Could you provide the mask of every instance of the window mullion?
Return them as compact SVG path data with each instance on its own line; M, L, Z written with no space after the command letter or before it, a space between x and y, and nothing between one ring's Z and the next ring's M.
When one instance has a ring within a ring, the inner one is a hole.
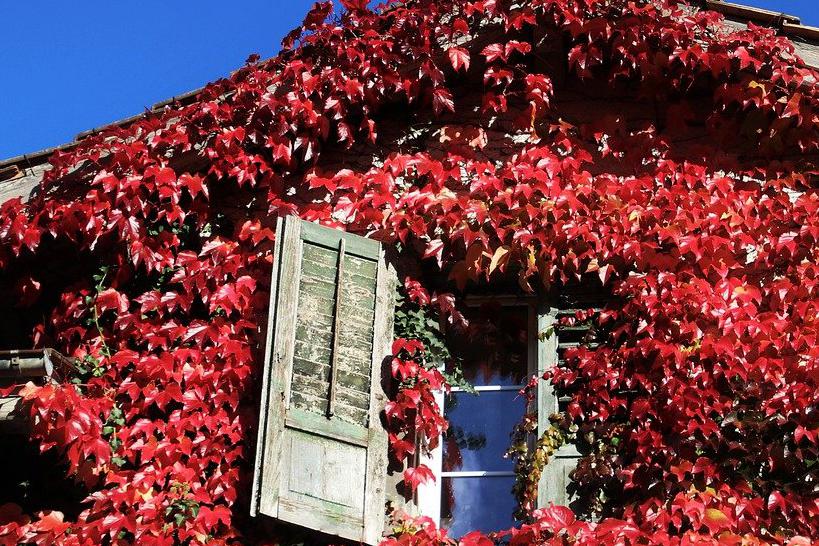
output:
M419 457L419 462L427 466L432 472L435 477L434 481L420 484L416 491L416 503L419 513L430 518L435 522L436 526L440 525L442 474L443 448L443 436L439 437L438 445L427 454L421 454ZM442 416L444 413L444 399L445 395L442 389L434 393L435 399Z
M445 471L441 473L441 477L459 478L460 477L510 477L515 476L515 471L494 471L476 470L474 471Z
M474 391L479 392L491 392L514 391L519 391L525 388L525 385L484 385L473 387ZM450 391L454 393L459 392L470 392L464 388L458 387L452 387Z

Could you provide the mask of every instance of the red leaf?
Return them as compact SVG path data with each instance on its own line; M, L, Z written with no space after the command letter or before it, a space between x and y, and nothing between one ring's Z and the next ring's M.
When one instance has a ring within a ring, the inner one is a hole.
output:
M183 187L187 188L191 196L195 197L201 193L207 198L208 196L208 187L204 184L204 180L202 177L193 175L184 174L179 177L179 184Z
M393 454L399 462L406 460L408 456L414 454L416 449L414 443L405 439L399 438L394 434L389 435L390 444Z
M488 45L482 50L481 54L486 57L486 62L490 63L498 59L506 61L506 56L504 48L501 44L497 43L492 44Z
M125 313L128 309L128 300L125 295L112 288L108 288L97 295L96 299L96 303L100 310L100 312L104 312L108 310L115 310L119 313Z
M169 167L158 168L153 167L145 170L145 178L153 176L155 183L159 186L175 184L177 180L176 173Z
M406 468L403 474L405 484L407 484L411 491L415 491L420 484L431 483L435 481L435 477L432 471L424 464L414 467Z
M333 5L331 1L325 1L323 2L316 2L305 17L302 24L305 28L311 28L324 22L328 16L333 12Z
M437 116L443 111L447 110L454 113L454 103L451 95L449 91L443 88L438 88L433 93L433 108Z
M491 540L478 531L473 531L463 536L458 542L459 546L493 546L495 543Z
M212 508L205 506L201 506L197 519L203 522L206 526L210 528L220 523L226 525L230 525L231 515L230 511L226 506L220 505Z
M416 376L419 368L418 363L412 360L403 360L395 357L392 361L391 368L393 376L401 381L405 381Z
M454 47L450 47L447 52L452 66L455 71L459 71L463 67L464 72L468 71L470 64L470 55L468 51L462 48Z
M565 529L571 525L576 521L576 517L573 511L569 508L565 506L555 505L551 505L536 512L536 520L549 526L552 530L557 531Z
M444 245L443 241L439 239L434 239L428 243L424 252L423 258L435 257L440 267L442 263L442 256Z
M340 2L345 9L352 12L359 11L363 11L367 10L368 0L340 0Z
M416 354L416 353L424 351L424 344L418 339L409 340L402 338L398 338L393 341L392 348L392 355L399 355L400 351L405 351L411 356Z
M523 54L528 54L531 50L531 44L527 42L521 42L512 40L506 43L504 47L504 55L507 59L513 52L517 52Z

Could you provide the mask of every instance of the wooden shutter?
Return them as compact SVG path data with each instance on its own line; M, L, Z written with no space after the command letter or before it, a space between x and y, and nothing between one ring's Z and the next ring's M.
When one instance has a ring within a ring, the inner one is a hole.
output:
M333 535L370 544L378 543L382 537L388 436L379 419L386 399L381 384L382 361L390 355L393 325L395 278L393 270L386 265L379 242L289 217L278 225L257 452L257 461L251 511Z
M574 314L575 308L564 306L546 307L540 311L538 321L538 332L551 334L539 337L538 350L539 376L563 359L566 349L579 345L587 336L589 330L587 326L562 327L558 326L558 319L563 316ZM567 444L558 449L544 469L539 486L538 497L538 507L544 507L552 503L559 505L570 506L576 498L571 491L571 473L576 467L581 455L574 444ZM564 405L569 399L557 392L551 384L541 384L538 393L538 413L539 421L538 434L542 435L550 425L549 416L565 409ZM577 308L586 309L591 305L584 305Z

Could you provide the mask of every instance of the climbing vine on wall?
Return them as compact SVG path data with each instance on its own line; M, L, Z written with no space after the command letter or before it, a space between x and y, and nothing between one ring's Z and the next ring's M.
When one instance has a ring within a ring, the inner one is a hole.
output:
M580 521L564 506L529 513L529 523L506 534L511 543L806 543L818 538L817 285L819 222L815 159L819 153L816 75L794 56L792 45L769 29L727 30L716 13L691 9L674 1L580 0L411 0L371 10L363 0L342 0L345 12L333 16L331 2L318 2L272 60L250 59L246 67L204 89L195 100L89 136L69 151L55 153L36 198L9 201L0 208L0 266L13 300L43 319L31 325L32 343L53 346L77 359L76 382L21 391L33 420L32 440L63 454L72 476L91 491L76 521L50 510L26 515L11 505L0 508L0 541L71 544L150 543L226 543L259 538L244 516L258 369L258 324L266 306L273 218L288 213L379 239L451 279L452 289L436 292L420 274L404 285L408 300L443 323L460 321L458 290L512 275L523 290L550 290L594 276L622 302L597 318L607 336L599 347L577 349L550 379L574 394L562 420L606 448L598 460L582 460L575 477L587 493L602 500L599 523ZM392 454L398 460L414 461L415 438L432 444L445 426L431 393L446 382L436 369L422 366L423 342L397 339L393 373L404 386L388 406ZM565 78L622 89L654 106L637 126L611 111L577 125L561 113L560 92ZM449 544L446 534L424 520L401 523L388 544ZM676 150L673 131L696 132L711 144ZM340 149L371 161L352 168L325 160ZM431 477L428 468L408 466L403 475L411 488ZM514 145L501 154L489 152L499 126ZM404 123L407 140L386 145L389 128ZM460 540L464 546L489 544L475 532ZM57 257L66 261L59 275L43 266ZM434 132L414 129L413 122L443 125ZM92 278L104 266L104 283Z

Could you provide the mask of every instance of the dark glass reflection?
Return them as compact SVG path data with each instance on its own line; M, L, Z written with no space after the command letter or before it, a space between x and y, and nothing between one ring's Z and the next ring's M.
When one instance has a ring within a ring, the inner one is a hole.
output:
M443 471L513 471L513 462L503 457L510 444L510 436L515 426L524 415L526 403L524 399L517 391L484 391L474 394L463 392L455 392L445 398L445 413L450 424L443 443Z
M512 515L515 508L515 500L511 492L514 482L514 476L505 477L451 477L442 479L441 526L447 529L451 537L458 538L471 531L491 532L508 529L514 526L515 522Z
M525 384L528 380L528 308L524 306L502 307L498 305L486 305L479 308L468 309L465 314L469 322L469 327L464 331L453 332L449 343L452 353L460 362L465 379L474 386L499 385L508 386Z

